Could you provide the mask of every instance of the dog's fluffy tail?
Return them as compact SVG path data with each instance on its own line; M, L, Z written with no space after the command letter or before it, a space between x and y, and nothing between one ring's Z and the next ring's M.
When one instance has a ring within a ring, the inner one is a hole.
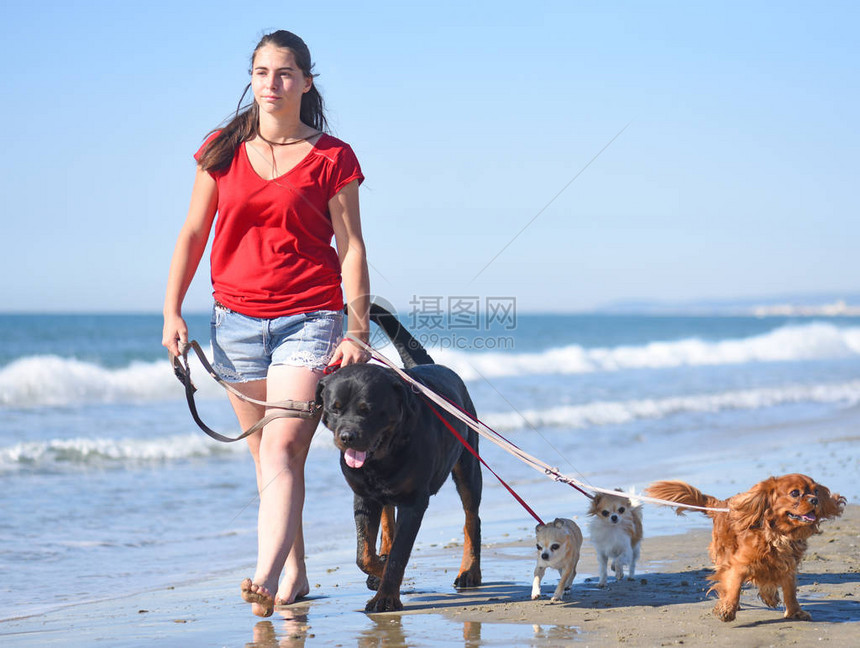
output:
M413 337L393 314L378 304L372 303L370 307L370 319L381 328L397 350L406 369L419 365L436 364L418 340Z
M651 484L645 490L645 494L655 498L692 506L721 508L726 506L726 502L705 494L694 487L682 481L659 481ZM678 507L675 512L679 515L684 515L685 509ZM707 511L700 511L712 518L716 513Z

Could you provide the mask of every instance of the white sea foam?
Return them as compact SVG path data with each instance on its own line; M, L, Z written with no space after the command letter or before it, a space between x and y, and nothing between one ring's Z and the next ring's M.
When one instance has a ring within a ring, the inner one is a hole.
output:
M654 342L642 345L593 348L570 345L533 353L471 353L441 349L429 349L435 359L457 371L465 380L492 377L615 372L629 370L844 358L860 356L860 327L840 327L826 323L812 323L806 325L786 326L758 336L713 342L694 338L676 341ZM20 359L0 368L0 408L24 408L122 402L145 402L182 399L184 393L167 362L137 362L123 368L111 369L87 362L55 356L33 356ZM222 394L222 390L203 370L192 356L192 373L200 398L213 398ZM381 349L389 358L396 359L396 353L390 344Z
M578 405L553 407L537 410L486 413L480 418L498 432L510 432L528 428L551 427L565 429L579 429L633 423L637 421L662 419L685 413L714 413L733 410L754 410L794 403L812 403L835 404L845 407L860 405L860 380L841 383L810 385L794 385L667 398L620 401L599 401ZM213 442L200 432L186 435L144 439L90 438L57 439L40 442L24 442L0 449L0 471L24 469L48 470L61 468L165 462L194 458L207 458L226 453L245 453L245 444L223 444ZM314 447L333 449L331 434L321 425L313 440Z
M43 406L61 406L81 404L172 400L183 397L184 392L167 361L133 363L127 367L115 369L104 368L95 364L51 355L25 357L0 368L0 407L29 408ZM191 367L194 382L203 398L211 397L220 393L221 389L205 372L197 360L193 358Z
M531 375L576 374L642 369L657 369L687 366L709 366L752 363L846 358L860 356L860 328L843 328L827 323L812 323L798 326L785 326L758 336L713 342L695 338L664 342L652 342L644 345L595 348L570 345L534 353L463 353L440 349L431 350L436 361L453 368L466 380L488 377Z
M4 448L0 448L0 471L25 468L40 469L59 467L73 468L77 466L121 464L135 464L172 461L193 458L203 458L235 452L246 452L244 444L217 444L210 441L202 433L159 438L141 439L86 438L57 439L40 442L23 442Z
M754 410L794 403L818 403L851 406L860 404L860 380L845 383L810 385L792 385L775 388L764 388L658 399L594 402L581 405L563 406L545 409L506 413L488 413L481 418L488 425L498 431L511 431L532 427L549 427L578 429L609 425L625 424L641 420L663 419L677 414L702 412L713 413L731 410Z

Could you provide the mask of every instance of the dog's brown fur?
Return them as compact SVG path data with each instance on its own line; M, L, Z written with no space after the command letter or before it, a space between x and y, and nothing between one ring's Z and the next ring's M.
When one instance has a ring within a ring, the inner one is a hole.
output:
M783 590L785 605L785 618L807 620L812 617L798 604L796 590L796 573L807 547L808 538L820 532L819 525L823 520L841 516L846 499L803 474L789 474L778 477L770 477L747 490L724 501L705 494L688 484L678 481L662 481L651 484L646 491L650 497L701 507L728 508L729 512L705 512L713 521L713 533L709 551L716 572L709 578L715 582L712 588L720 596L713 613L725 622L733 620L739 607L740 590L746 581L758 586L760 599L771 608L780 604L779 587Z

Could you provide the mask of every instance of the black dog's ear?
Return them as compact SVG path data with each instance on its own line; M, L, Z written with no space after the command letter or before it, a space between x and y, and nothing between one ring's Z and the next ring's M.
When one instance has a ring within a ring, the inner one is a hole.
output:
M322 406L323 402L322 395L325 388L325 378L322 378L317 384L315 395L315 404Z
M417 407L413 393L410 387L403 382L399 380L392 384L400 402L400 413L402 422L406 422L412 418L417 414Z

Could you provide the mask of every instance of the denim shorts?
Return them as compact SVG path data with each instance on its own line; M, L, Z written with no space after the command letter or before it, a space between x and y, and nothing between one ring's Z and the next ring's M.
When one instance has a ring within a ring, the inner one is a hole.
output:
M213 367L226 382L239 383L266 379L270 366L281 365L304 367L316 370L324 369L343 335L343 314L339 311L324 310L270 319L249 317L228 309L220 304L215 304L211 321L211 337L213 352Z

